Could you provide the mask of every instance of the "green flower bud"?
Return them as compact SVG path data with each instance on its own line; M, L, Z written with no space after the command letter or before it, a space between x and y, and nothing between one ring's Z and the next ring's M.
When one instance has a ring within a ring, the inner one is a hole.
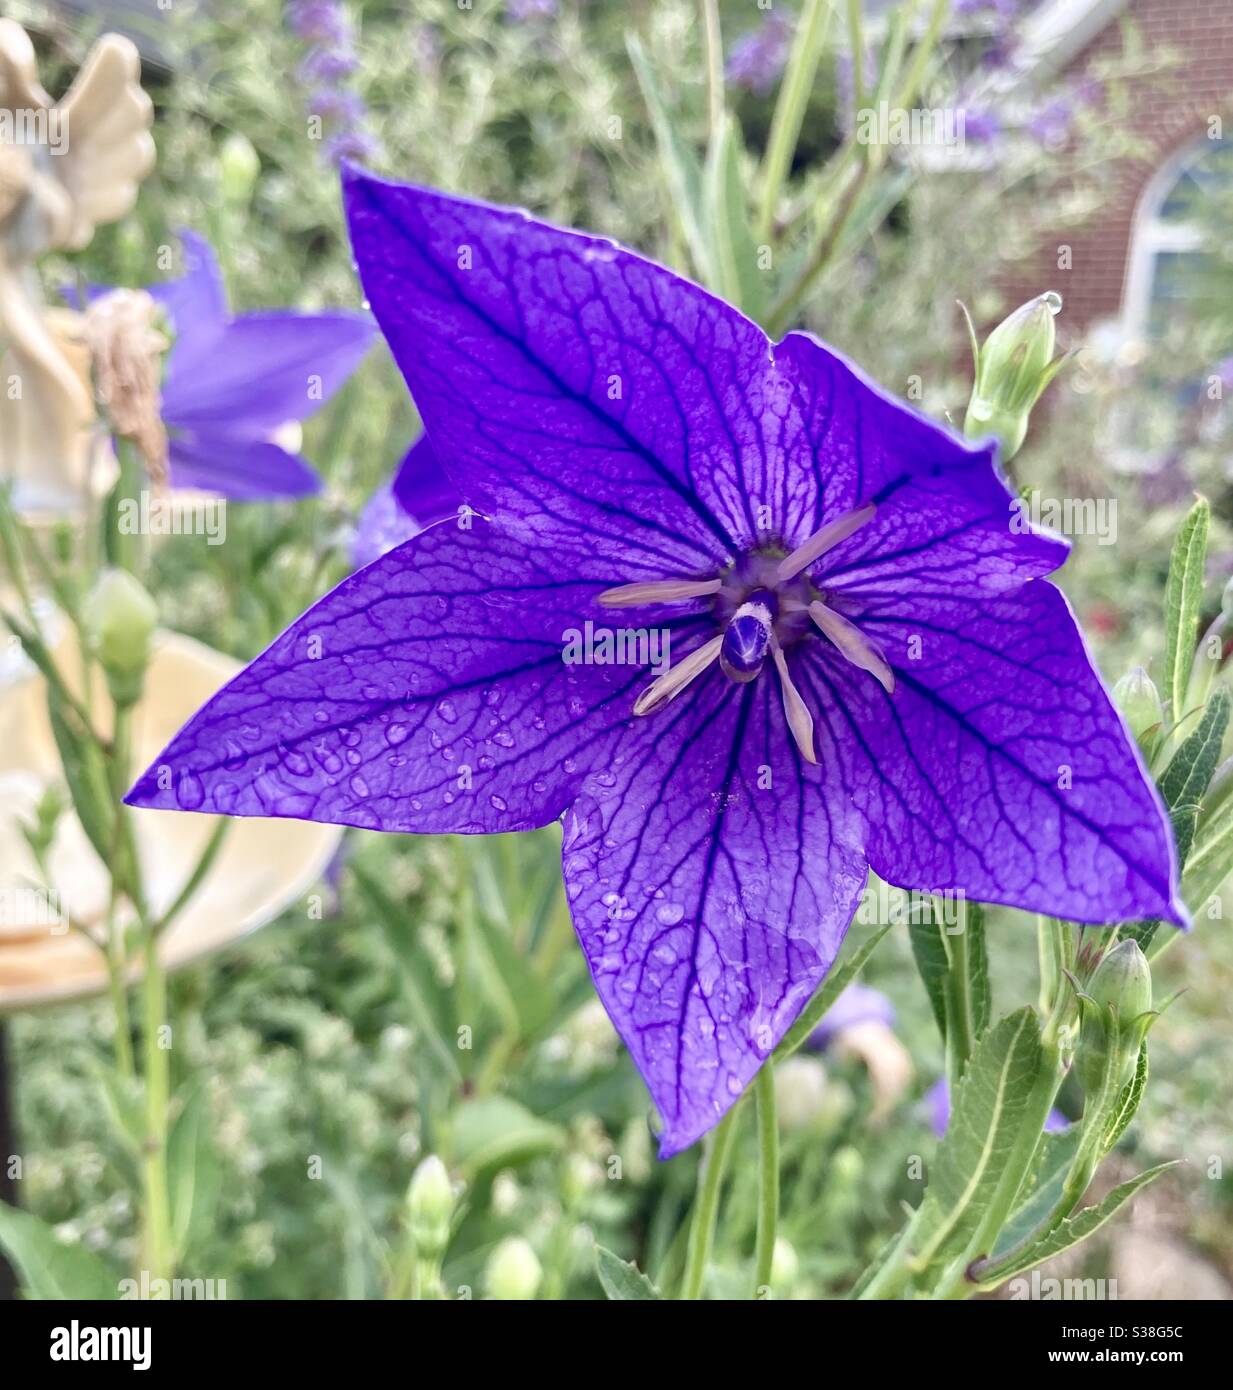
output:
M1016 455L1026 435L1031 411L1064 359L1053 360L1056 342L1055 317L1063 305L1060 296L1051 290L1020 306L990 333L982 348L977 348L974 335L975 379L965 421L965 434L972 440L994 435L1000 442L1002 463Z
M1163 706L1157 689L1143 667L1135 667L1118 680L1112 691L1115 703L1124 716L1145 756L1150 758L1158 741L1163 719Z
M522 1237L508 1237L500 1242L491 1253L485 1267L485 1283L491 1295L500 1301L525 1301L533 1299L539 1288L542 1277L542 1266L531 1245Z
M225 201L237 206L246 206L250 201L260 170L260 158L250 141L242 133L233 132L225 138L219 150L219 162L222 194Z
M454 1196L447 1171L439 1157L430 1154L417 1167L408 1189L407 1202L410 1232L419 1258L431 1261L438 1260L443 1256L449 1241L450 1223L454 1205Z
M1080 997L1081 1020L1079 1041L1075 1057L1076 1074L1089 1096L1100 1089L1110 1054L1116 1054L1113 1063L1116 1087L1120 1091L1133 1076L1141 1044L1155 1016L1151 1011L1152 987L1150 967L1137 942L1125 939L1101 958Z
M83 616L91 647L105 672L113 699L120 705L133 705L140 696L144 675L150 656L151 641L157 622L157 605L138 580L126 570L108 569L102 573L85 602Z

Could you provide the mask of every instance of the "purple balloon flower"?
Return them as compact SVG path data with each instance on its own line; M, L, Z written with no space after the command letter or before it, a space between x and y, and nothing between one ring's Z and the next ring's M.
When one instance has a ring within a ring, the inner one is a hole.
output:
M370 563L435 522L457 514L460 503L457 491L449 481L426 435L409 449L393 479L375 492L361 512L351 547L352 558L357 567Z
M870 1022L882 1023L889 1028L894 1026L896 1015L894 1007L888 997L876 989L855 981L844 989L810 1035L806 1045L812 1050L823 1050L845 1031L859 1024Z
M188 231L181 233L187 269L183 278L148 286L148 293L162 304L176 334L163 377L161 414L168 431L170 479L173 487L198 488L240 500L304 495L319 490L320 478L307 461L272 442L271 437L282 424L307 418L350 376L374 338L373 324L360 315L341 312L306 314L272 310L233 316L228 311L224 285L211 248L204 239Z
M885 880L1095 922L1181 914L1170 830L1133 744L1099 680L1065 599L1044 577L1065 559L1064 540L1010 527L1013 496L994 468L993 446L971 449L878 389L813 337L795 331L778 343L725 302L612 241L558 229L517 212L346 172L345 201L364 290L411 388L435 450L467 507L353 575L311 609L187 724L131 791L131 804L223 814L303 817L392 831L491 834L563 822L563 871L574 922L600 995L663 1115L662 1156L691 1144L731 1107L831 967L872 866Z

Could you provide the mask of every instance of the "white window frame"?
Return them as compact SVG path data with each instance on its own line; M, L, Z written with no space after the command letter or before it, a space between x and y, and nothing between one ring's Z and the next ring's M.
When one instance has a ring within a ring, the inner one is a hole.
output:
M1218 142L1202 136L1175 150L1155 171L1140 196L1132 226L1123 286L1121 320L1124 337L1143 340L1147 335L1158 256L1164 253L1182 253L1201 249L1202 235L1198 228L1183 222L1167 222L1161 216L1162 209L1185 172Z

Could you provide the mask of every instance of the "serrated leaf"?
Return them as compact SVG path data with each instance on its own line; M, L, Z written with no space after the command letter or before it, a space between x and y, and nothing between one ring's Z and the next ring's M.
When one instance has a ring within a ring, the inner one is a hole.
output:
M1078 1147L1080 1135L1079 1126L1072 1126L1062 1133L1045 1133L1026 1191L1022 1193L1020 1205L1013 1212L997 1238L994 1255L996 1259L1011 1251L1043 1223L1060 1200L1067 1174Z
M610 1250L597 1244L595 1248L597 1273L607 1298L614 1301L649 1300L661 1300L663 1296L650 1279L637 1268L636 1264L622 1260Z
M667 185L670 205L677 218L698 277L708 284L714 283L711 250L704 228L701 167L692 150L683 142L669 113L654 70L637 36L631 33L626 36L626 43L634 73L647 108L659 155L659 165Z
M1181 745L1171 760L1159 784L1161 794L1169 811L1179 863L1183 868L1188 863L1203 797L1216 769L1230 716L1230 698L1225 690L1217 690L1210 699L1198 727ZM1158 918L1127 927L1122 934L1136 940L1146 952L1160 925Z
M978 1285L983 1289L991 1289L1078 1244L1106 1224L1119 1209L1141 1190L1179 1161L1174 1160L1157 1165L1113 1189L1102 1201L1065 1220L1052 1232L1005 1266L981 1275Z
M831 971L780 1043L773 1054L777 1062L782 1060L803 1045L844 988L855 979L880 941L895 924L893 920L873 928L869 939Z
M26 1297L39 1300L115 1300L118 1296L118 1282L100 1256L79 1245L69 1245L58 1239L53 1228L36 1216L0 1202L0 1244L18 1273Z
M948 977L948 958L942 938L940 923L930 920L921 921L913 919L909 924L909 934L913 956L928 997L941 1037L945 1041L947 1029L946 981Z
M968 903L965 907L964 928L968 935L968 958L970 970L974 1038L979 1038L987 1029L990 1023L992 999L987 950L984 906L978 903Z
M980 1040L954 1092L951 1117L924 1200L927 1205L917 1235L918 1260L923 1265L962 1248L980 1221L1002 1177L1007 1160L1015 1144L1042 1058L1038 1021L1032 1009L1026 1007L1006 1017Z
M755 320L760 318L764 304L766 286L751 229L740 167L742 148L739 125L729 113L713 138L704 175L704 203L713 254L712 271L715 278L710 286Z
M506 1097L494 1096L465 1101L453 1113L453 1158L470 1181L480 1174L518 1165L541 1155L559 1150L566 1136L560 1127L538 1118L518 1102Z
M1160 781L1160 791L1173 817L1180 861L1184 863L1191 847L1197 815L1204 795L1215 771L1230 716L1230 697L1224 689L1213 692L1198 727L1182 744L1170 762Z
M1199 498L1184 520L1174 542L1165 594L1166 643L1163 673L1163 693L1170 703L1173 722L1177 724L1187 713L1184 707L1185 693L1196 645L1203 588L1210 514L1210 506L1205 498Z
M1221 886L1233 868L1233 796L1219 806L1209 821L1202 826L1187 861L1182 886L1183 899L1195 914Z
M212 1137L207 1087L203 1084L192 1090L173 1124L168 1138L167 1169L172 1231L175 1247L181 1259L192 1247L195 1239L213 1215L220 1186L220 1171Z
M1140 1047L1134 1075L1123 1090L1107 1127L1103 1141L1103 1152L1108 1153L1115 1147L1132 1120L1141 1102L1148 1076L1148 1049L1145 1041Z

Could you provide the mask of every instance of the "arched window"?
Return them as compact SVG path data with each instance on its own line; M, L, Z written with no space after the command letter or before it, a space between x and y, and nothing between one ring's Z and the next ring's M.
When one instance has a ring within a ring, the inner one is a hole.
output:
M1202 292L1203 272L1214 253L1201 228L1211 226L1213 205L1218 197L1228 207L1233 188L1233 140L1202 138L1174 153L1155 173L1140 198L1132 233L1123 294L1123 328L1129 336L1159 341L1167 337L1170 326L1187 315L1192 302Z

